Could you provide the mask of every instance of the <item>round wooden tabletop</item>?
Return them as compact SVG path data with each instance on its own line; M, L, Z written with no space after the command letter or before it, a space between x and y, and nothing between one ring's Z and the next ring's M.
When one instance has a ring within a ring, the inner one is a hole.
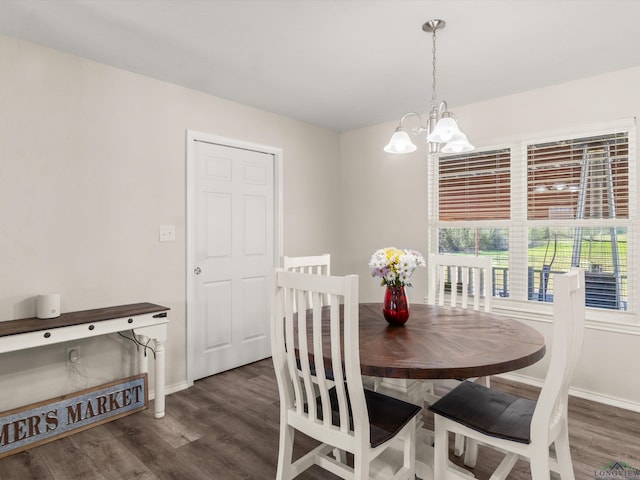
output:
M545 351L544 337L535 329L523 323L505 316L465 309L418 304L411 306L410 318L404 326L390 326L382 316L382 304L360 304L359 310L360 334L360 357L362 374L379 377L417 379L457 379L491 375L516 370L532 364L543 358Z

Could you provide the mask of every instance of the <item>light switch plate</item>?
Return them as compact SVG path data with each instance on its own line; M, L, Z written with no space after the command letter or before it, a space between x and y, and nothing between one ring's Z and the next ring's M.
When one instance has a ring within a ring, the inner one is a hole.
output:
M175 225L159 225L159 241L164 242L175 241L176 237L175 230Z

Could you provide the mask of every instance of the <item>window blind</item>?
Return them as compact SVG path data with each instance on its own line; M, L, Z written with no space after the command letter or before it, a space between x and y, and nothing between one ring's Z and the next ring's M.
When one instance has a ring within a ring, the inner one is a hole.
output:
M528 220L550 219L597 219L628 218L629 212L628 163L629 141L627 132L555 142L527 145Z
M439 219L443 221L472 220L497 220L510 218L510 205L511 189L510 166L511 158L510 149L503 149L451 156L441 156L439 160L438 191Z

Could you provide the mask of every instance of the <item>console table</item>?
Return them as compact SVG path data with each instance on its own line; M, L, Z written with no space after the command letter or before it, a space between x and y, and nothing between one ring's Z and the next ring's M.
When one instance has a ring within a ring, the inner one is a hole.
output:
M162 418L165 413L165 344L167 337L167 327L168 321L167 312L170 308L150 303L137 303L75 312L63 313L58 318L49 319L27 318L0 322L0 353L20 350L129 330L142 337L142 344L146 343L149 339L153 340L155 347L155 390L154 413L155 418ZM148 358L142 348L139 354L139 365L141 372L148 372Z

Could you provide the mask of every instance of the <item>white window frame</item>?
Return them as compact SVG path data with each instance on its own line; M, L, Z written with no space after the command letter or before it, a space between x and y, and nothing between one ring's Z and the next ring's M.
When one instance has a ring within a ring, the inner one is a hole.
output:
M511 220L450 222L438 220L438 159L446 155L430 155L427 170L428 206L428 253L438 253L438 228L491 228L500 227L509 229L509 298L493 298L494 311L534 320L550 321L553 305L527 300L528 230L532 225L540 225L540 221L527 221L527 149L528 145L624 132L628 133L629 143L629 217L598 221L598 225L608 224L626 227L628 232L627 262L628 266L628 311L618 311L587 307L587 319L589 327L610 331L640 334L640 305L636 298L640 292L640 272L636 269L640 242L640 228L635 228L639 223L637 203L639 186L637 173L636 128L635 117L621 120L596 124L559 131L532 134L507 142L478 149L477 153L511 148ZM555 221L558 226L566 226L566 222L549 220L543 223L553 226Z

